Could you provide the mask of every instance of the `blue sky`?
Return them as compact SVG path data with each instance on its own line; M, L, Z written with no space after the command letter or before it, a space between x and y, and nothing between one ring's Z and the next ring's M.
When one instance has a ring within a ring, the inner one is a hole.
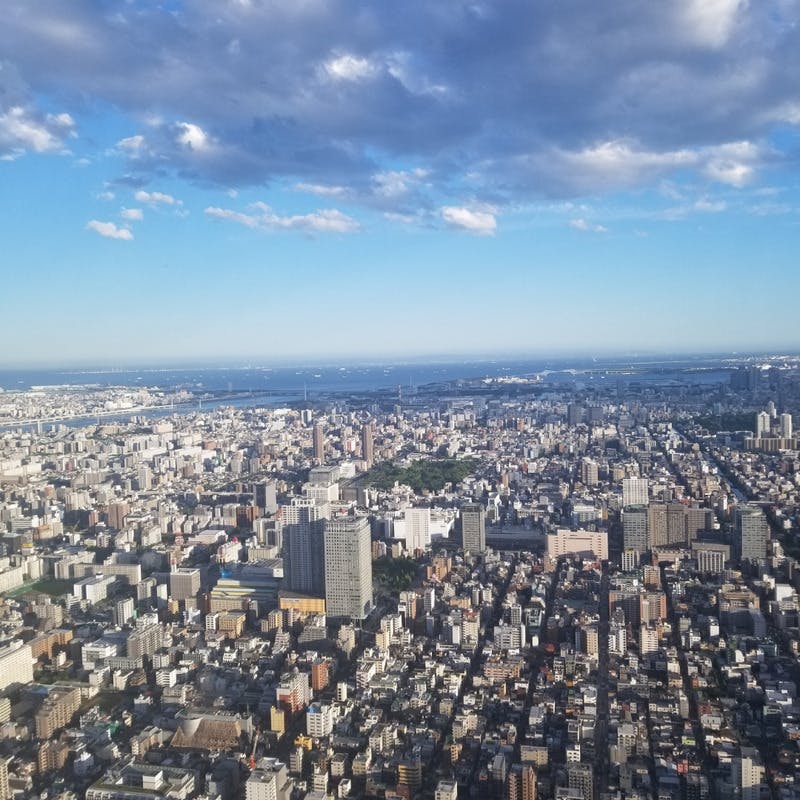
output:
M195 0L191 3L7 0L0 35L0 331L4 364L138 363L149 361L405 356L451 353L568 353L799 349L798 294L800 71L800 4L794 0L678 0L674 3L414 0L400 4L309 0Z

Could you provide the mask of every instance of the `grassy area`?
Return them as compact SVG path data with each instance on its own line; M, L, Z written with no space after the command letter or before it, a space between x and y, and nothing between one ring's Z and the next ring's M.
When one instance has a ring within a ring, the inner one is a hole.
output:
M707 415L696 417L694 422L706 429L712 434L722 431L730 431L753 430L755 416L754 412L737 414L729 413L718 415Z
M364 483L379 489L389 490L397 483L408 485L417 493L425 491L440 492L446 483L456 484L475 471L477 463L474 459L452 459L422 460L414 460L408 467L402 467L392 462L383 462L375 466L365 475Z
M378 559L373 562L373 580L391 591L397 592L405 590L411 587L417 572L418 566L416 562L408 558L398 558L394 559L387 556Z
M57 597L71 592L75 581L69 580L45 579L28 583L10 592L5 593L5 597L19 597L31 594L46 594L53 597Z

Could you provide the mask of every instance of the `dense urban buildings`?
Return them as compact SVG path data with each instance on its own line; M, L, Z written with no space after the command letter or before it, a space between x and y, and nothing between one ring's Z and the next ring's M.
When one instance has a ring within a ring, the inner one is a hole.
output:
M26 426L10 413L36 404L94 404L102 389L10 391L1 396L7 424L0 430L0 798L183 799L321 800L325 798L555 800L796 799L795 770L800 765L797 688L800 647L800 461L791 424L800 404L800 363L788 359L759 367L728 365L708 384L693 370L606 382L565 376L466 381L397 392L368 391L300 399L286 406L217 403L164 415Z

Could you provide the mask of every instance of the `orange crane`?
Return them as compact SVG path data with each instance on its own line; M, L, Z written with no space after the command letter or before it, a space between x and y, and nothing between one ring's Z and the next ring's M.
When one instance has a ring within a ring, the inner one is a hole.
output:
M251 770L255 768L255 757L256 749L258 742L260 734L260 729L256 727L255 735L253 740L253 744L249 760L249 767Z

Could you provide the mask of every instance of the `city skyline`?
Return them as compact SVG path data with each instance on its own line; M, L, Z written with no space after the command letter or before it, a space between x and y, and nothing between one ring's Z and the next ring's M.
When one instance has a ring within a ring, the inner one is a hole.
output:
M362 358L512 352L619 351L779 350L800 348L800 332L756 290L791 296L800 288L795 262L800 205L797 162L800 54L797 2L761 5L730 0L649 5L621 2L600 6L580 0L563 9L540 3L412 3L403 9L352 3L132 3L106 8L91 2L30 4L12 0L0 36L0 203L4 248L0 331L16 363L105 363L244 358Z

